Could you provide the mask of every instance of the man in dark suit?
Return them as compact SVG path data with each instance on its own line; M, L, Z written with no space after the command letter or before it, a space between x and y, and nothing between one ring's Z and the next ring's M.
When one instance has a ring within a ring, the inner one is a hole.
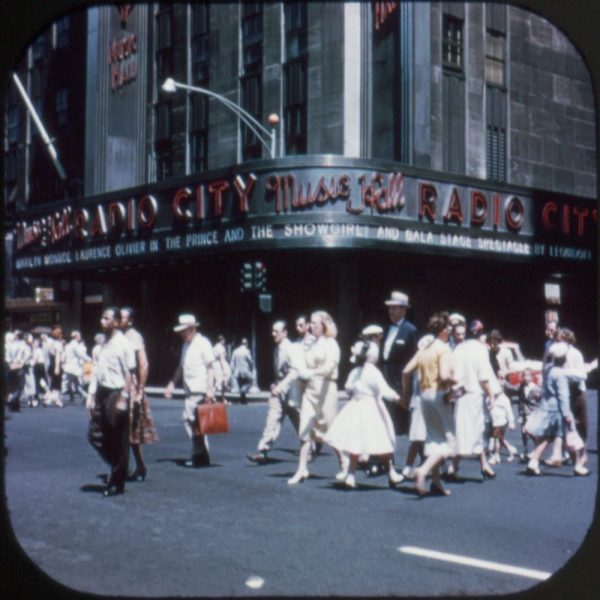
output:
M402 390L402 373L405 366L413 356L417 349L418 335L416 327L406 319L406 311L410 307L408 295L398 291L392 291L390 299L384 302L388 308L388 313L390 321L384 333L381 350L381 362L383 374L388 384L400 394ZM410 412L397 403L387 404L398 435L408 433ZM402 398L407 407L410 402L410 398Z

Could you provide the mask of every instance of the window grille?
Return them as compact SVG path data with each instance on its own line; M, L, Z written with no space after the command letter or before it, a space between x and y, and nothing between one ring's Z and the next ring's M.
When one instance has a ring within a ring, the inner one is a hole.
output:
M443 65L445 69L455 71L462 73L464 68L463 63L463 49L464 45L463 34L463 21L451 15L443 15L443 41L442 45L443 53Z

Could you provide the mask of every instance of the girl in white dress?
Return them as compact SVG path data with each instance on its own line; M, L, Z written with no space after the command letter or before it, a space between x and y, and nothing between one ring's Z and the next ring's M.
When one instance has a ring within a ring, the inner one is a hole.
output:
M299 429L299 435L301 442L298 468L294 476L288 480L288 485L296 485L309 477L307 466L312 441L321 442L337 414L338 400L337 380L338 376L338 366L340 358L340 349L336 341L337 331L336 325L330 315L324 311L312 312L310 324L311 333L315 336L315 342L305 350L306 372L299 372L299 378L307 383L302 398Z
M336 478L345 482L346 486L356 488L355 472L360 455L378 456L380 461L388 466L388 480L391 487L405 479L395 471L392 464L392 458L396 445L394 428L387 409L381 398L393 401L399 401L400 397L386 382L382 374L375 365L379 352L377 345L371 342L359 341L352 347L353 361L357 365L349 374L345 387L350 399L338 415L325 437L325 441L341 453L350 454L350 459L347 473L342 470Z

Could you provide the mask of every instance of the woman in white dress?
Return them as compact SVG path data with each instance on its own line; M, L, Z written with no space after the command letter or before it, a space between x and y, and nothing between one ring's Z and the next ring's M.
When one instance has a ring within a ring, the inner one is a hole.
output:
M342 470L335 479L344 480L346 487L356 488L355 473L359 456L364 455L378 456L379 460L387 466L388 478L390 488L405 479L393 469L392 459L396 444L394 428L387 409L382 400L399 401L400 397L386 382L382 374L375 365L378 359L379 351L376 344L366 341L359 341L352 347L353 361L357 365L349 374L345 387L350 399L338 415L325 437L325 441L341 453L349 454L350 458L347 472Z
M425 447L426 460L420 467L414 470L417 493L421 496L425 495L424 483L428 474L432 471L432 481L430 490L433 494L447 496L450 492L444 489L440 475L440 467L444 460L454 454L454 428L452 407L444 398L452 386L452 357L448 342L449 331L447 312L435 313L429 320L427 328L436 336L433 342L426 348L417 352L403 370L403 397L408 398L411 394L412 373L416 370L418 374L422 412L427 432Z
M315 336L315 342L305 350L305 355L307 370L299 375L300 379L306 381L306 387L302 397L299 430L299 435L301 442L298 468L294 476L287 481L290 486L304 481L309 475L307 467L311 446L311 441L322 442L325 434L333 422L337 414L338 402L338 394L337 383L340 354L339 346L336 341L337 329L332 317L325 311L312 312L310 324L311 333Z

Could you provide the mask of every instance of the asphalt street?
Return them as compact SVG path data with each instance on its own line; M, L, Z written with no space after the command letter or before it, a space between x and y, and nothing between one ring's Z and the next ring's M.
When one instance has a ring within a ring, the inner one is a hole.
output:
M125 495L108 498L102 496L107 468L86 440L87 414L81 405L67 405L63 408L25 408L19 413L7 413L6 432L5 487L9 521L19 545L41 572L29 571L26 564L15 563L18 553L11 545L3 565L14 570L17 565L46 590L88 592L106 596L166 597L338 596L419 596L503 594L533 589L529 597L595 597L600 580L590 542L578 553L594 518L597 488L597 393L588 392L593 438L590 443L591 478L573 478L572 467L544 468L545 476L531 479L518 461L496 465L497 479L483 482L477 460L465 460L461 470L465 483L448 484L452 496L418 498L410 481L389 490L386 478L357 473L358 490L346 490L335 483L337 460L327 446L310 466L311 478L294 488L285 484L297 465L295 433L288 421L267 465L254 465L244 458L247 452L254 451L268 409L265 403L229 406L231 433L210 437L212 465L198 470L183 467L190 447L181 423L182 401L152 398L152 406L161 441L144 447L149 472L146 482L128 483ZM407 547L485 561L485 565L468 565L405 551ZM402 466L406 452L407 438L400 438L395 460ZM529 569L525 574L498 570L507 566ZM4 597L17 597L19 587L12 583ZM509 440L518 447L520 435L509 431Z

